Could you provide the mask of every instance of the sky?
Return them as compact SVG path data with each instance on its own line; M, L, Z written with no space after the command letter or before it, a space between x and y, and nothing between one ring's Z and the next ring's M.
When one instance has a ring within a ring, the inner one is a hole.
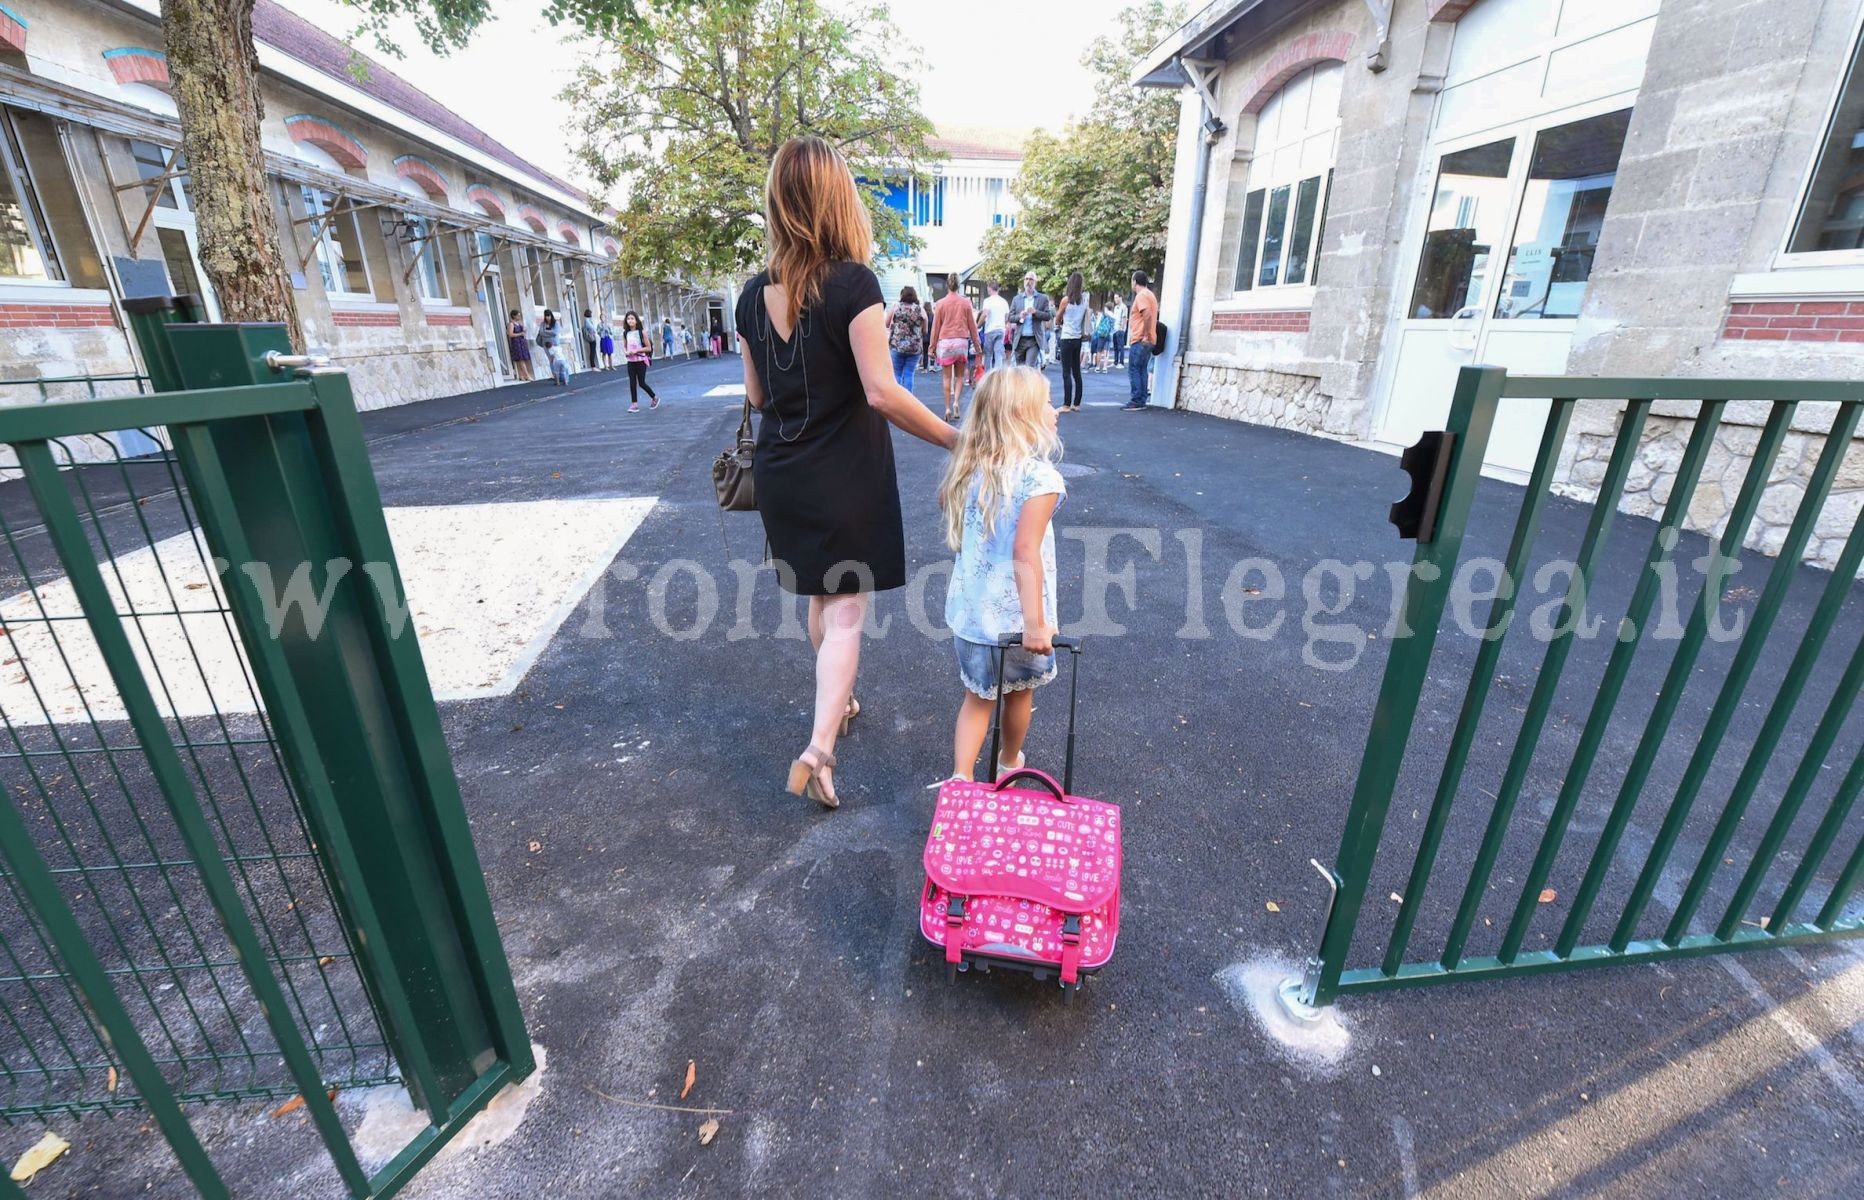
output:
M1092 80L1079 61L1088 44L1112 25L1128 0L1073 0L1067 7L977 0L908 0L891 6L901 41L918 45L926 62L920 81L922 109L936 125L987 126L1022 131L1037 128L1057 129L1090 105ZM573 73L579 52L567 32L543 21L536 0L491 0L492 17L466 49L440 59L422 48L408 26L397 27L396 38L407 54L399 60L385 58L366 38L357 46L544 169L581 183L586 182L572 160L563 103L556 98ZM337 0L281 0L284 6L334 32L346 34L356 27L355 13Z

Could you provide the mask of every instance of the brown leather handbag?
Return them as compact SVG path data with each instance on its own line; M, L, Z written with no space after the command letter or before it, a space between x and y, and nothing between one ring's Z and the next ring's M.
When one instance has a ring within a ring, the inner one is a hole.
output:
M756 507L753 473L753 459L756 440L751 427L751 406L747 398L734 445L720 452L714 463L712 472L719 505L724 511L754 511Z

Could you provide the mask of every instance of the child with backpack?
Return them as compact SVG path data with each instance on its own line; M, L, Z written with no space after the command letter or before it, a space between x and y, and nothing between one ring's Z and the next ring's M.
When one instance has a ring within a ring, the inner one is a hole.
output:
M954 733L952 779L971 779L988 729L999 684L1005 691L1000 772L1022 766L1022 750L1033 710L1033 690L1055 679L1056 594L1053 516L1067 489L1054 463L1061 450L1047 379L1034 369L1013 365L987 373L964 418L939 494L948 545L957 553L945 608L964 694ZM1020 633L1023 645L999 650L1000 640Z

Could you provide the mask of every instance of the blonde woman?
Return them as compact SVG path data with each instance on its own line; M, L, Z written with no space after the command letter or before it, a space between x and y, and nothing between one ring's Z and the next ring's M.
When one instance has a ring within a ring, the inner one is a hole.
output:
M809 597L809 632L815 648L814 728L807 749L789 766L787 788L831 809L840 805L834 779L836 741L861 710L852 696L869 593L902 587L906 579L903 529L889 423L934 445L950 448L957 432L936 418L893 378L880 284L866 264L874 249L871 226L848 166L837 150L818 137L797 137L780 146L766 178L766 220L769 266L745 284L735 313L747 398L761 414L753 468L757 502L782 588Z
M999 772L1023 766L1022 750L1033 712L1033 691L1057 675L1052 641L1056 635L1055 554L1052 518L1067 489L1054 463L1061 450L1047 379L1033 368L1014 366L992 370L978 387L938 495L948 544L957 555L947 597L946 624L952 629L959 676L965 690L954 733L952 778L971 779L984 741L999 685L1005 692ZM1022 645L1004 650L999 680L997 645L1009 634L1021 634Z

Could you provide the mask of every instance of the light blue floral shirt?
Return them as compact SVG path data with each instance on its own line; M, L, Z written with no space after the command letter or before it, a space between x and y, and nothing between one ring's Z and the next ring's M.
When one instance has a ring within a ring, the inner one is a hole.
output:
M1004 635L1023 632L1022 608L1015 578L1013 550L1022 507L1029 498L1052 494L1066 498L1066 485L1054 464L1033 455L1012 470L1011 486L999 505L994 529L986 536L974 481L966 502L961 546L957 554L948 592L945 619L954 634L968 641L994 646ZM1057 624L1055 587L1056 571L1053 521L1042 536L1041 556L1044 575L1043 607L1046 621L1052 627Z

